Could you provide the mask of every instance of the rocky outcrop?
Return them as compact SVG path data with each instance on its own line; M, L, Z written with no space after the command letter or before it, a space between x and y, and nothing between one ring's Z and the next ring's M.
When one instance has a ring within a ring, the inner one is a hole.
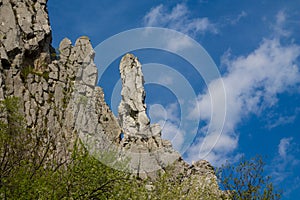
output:
M148 138L152 136L159 135L161 134L161 127L157 124L150 126L150 120L146 114L145 95L144 84L144 80L142 72L141 65L137 58L130 54L126 54L122 59L120 65L120 71L122 82L122 89L121 94L122 98L121 102L119 106L119 121L123 131L125 135L125 140L130 137Z
M192 163L192 165L187 164L181 157L179 153L174 150L170 142L161 138L161 130L160 126L155 124L151 125L148 117L146 113L145 97L144 82L141 64L135 56L131 54L127 54L121 59L120 66L120 73L122 81L122 90L121 94L122 98L119 108L119 121L124 137L120 142L123 152L128 152L124 155L130 158L130 168L132 173L136 173L141 178L150 178L150 180L155 180L157 176L157 172L162 172L171 173L173 177L172 181L177 181L184 185L185 190L189 192L189 184L192 184L195 190L208 191L216 197L226 196L218 187L217 177L215 176L214 169L209 162L202 160ZM150 183L148 187L153 189Z
M50 157L57 158L59 163L69 152L68 144L73 142L71 128L67 122L67 107L69 95L68 94L72 89L72 83L75 68L71 65L67 65L56 59L53 48L51 46L51 30L49 22L46 4L46 0L30 1L32 0L0 0L0 52L1 56L0 69L0 100L12 96L19 97L22 106L20 112L24 113L24 117L26 121L27 128L32 130L43 146L47 147L51 146L50 151L54 153Z
M97 86L97 68L94 63L94 57L95 53L88 38L84 36L79 38L74 44L68 39L61 40L57 55L51 46L51 30L47 13L46 0L0 0L0 100L13 96L19 97L22 106L20 111L24 114L26 125L40 140L45 147L51 143L50 155L48 159L57 159L57 163L63 162L65 158L69 156L75 140L79 137L94 156L105 164L120 170L126 170L143 179L148 178L155 180L159 171L164 173L168 166L172 164L174 177L181 175L180 180L195 178L206 185L211 184L216 192L221 192L218 188L213 168L205 161L199 161L189 166L172 147L170 141L161 139L161 128L155 124L151 124L146 112L144 82L141 65L137 58L131 54L125 54L120 63L120 72L123 86L122 91L122 100L119 107L119 117L115 117L104 100L104 94L101 88ZM122 133L125 137L120 137Z
M124 137L120 142L123 151L130 160L130 168L132 173L134 173L143 178L151 176L155 178L155 174L158 170L162 170L172 163L180 157L179 153L174 150L170 142L161 138L161 127L157 124L151 125L148 117L146 113L144 82L141 65L137 58L131 54L127 54L121 59L120 66L120 73L122 81L122 89L121 93L122 99L119 108L119 121Z
M9 68L10 66L19 67L23 64L33 66L37 69L42 70L50 61L50 56L53 51L51 47L51 29L49 23L46 4L46 0L40 0L36 1L26 0L21 1L17 0L0 0L0 43L1 63L4 68Z

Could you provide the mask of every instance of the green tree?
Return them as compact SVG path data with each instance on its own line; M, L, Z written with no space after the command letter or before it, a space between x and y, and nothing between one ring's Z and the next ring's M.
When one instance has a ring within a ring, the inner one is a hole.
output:
M257 156L247 161L244 157L235 165L227 163L215 171L219 180L222 188L228 191L232 199L237 200L250 200L254 199L263 200L271 200L280 199L281 195L280 191L275 189L270 176L264 176L264 168L265 164L261 156Z

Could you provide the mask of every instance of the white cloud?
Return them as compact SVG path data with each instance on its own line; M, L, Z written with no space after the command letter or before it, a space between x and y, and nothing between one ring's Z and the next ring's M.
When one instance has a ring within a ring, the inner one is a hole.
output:
M164 75L160 75L158 79L158 82L163 85L167 85L168 86L174 84L174 77L166 75L167 74L162 74Z
M168 37L169 38L164 38L164 40L166 44L166 48L171 50L175 52L179 52L177 51L184 49L188 49L188 48L193 46L189 37L185 35L181 36L182 35L173 35L169 34Z
M254 114L260 116L264 110L277 104L278 98L278 94L289 91L291 88L300 83L299 62L300 50L300 46L294 43L284 44L281 41L282 37L290 36L284 28L287 15L281 10L276 16L276 21L273 28L274 32L269 39L264 38L255 50L247 55L235 57L231 55L229 50L222 58L221 64L226 66L226 73L224 73L223 78L212 81L208 86L209 90L204 93L199 95L191 107L191 111L189 116L184 116L190 120L195 119L200 116L201 120L207 122L207 126L203 127L199 132L200 135L186 153L189 163L193 160L206 159L210 161L214 164L220 164L226 160L235 160L239 155L233 156L233 152L238 148L239 134L236 130L238 125L250 114ZM146 26L160 26L175 29L184 33L192 34L217 33L217 27L206 18L191 18L190 12L184 4L178 4L170 10L162 5L156 7L151 9L144 18L144 22ZM175 133L176 125L175 121L169 121L164 118L160 118L159 123L164 123L166 138L172 139L171 135ZM224 83L226 91L226 119L221 136L218 128L222 124L221 113L224 109L222 95L222 87L219 86ZM185 42L184 38L176 38L176 41L167 43L173 45L171 49L179 49L183 46L188 46L189 44ZM231 23L238 23L240 19L247 16L247 13L243 11ZM177 130L179 136L184 134L184 130ZM212 117L218 119L211 123ZM283 123L283 119L277 123Z
M279 126L292 123L295 121L296 117L298 114L298 112L295 112L295 114L286 116L282 115L278 115L272 118L268 119L267 120L266 128L271 129L276 127Z
M173 122L169 121L161 121L157 122L161 125L163 125L162 128L162 138L167 140L171 141L172 145L174 149L179 150L181 149L184 142L185 137L184 139L186 133L185 132L184 130L178 128L178 125Z
M172 103L165 106L163 106L159 104L151 104L149 108L149 114L152 122L157 123L160 121L170 121L174 123L179 123L179 115L178 106L180 106L176 103ZM161 126L163 126L162 123Z
M287 19L287 17L286 13L282 10L278 12L276 16L276 23L273 27L275 35L278 36L282 36L286 37L290 36L291 33L285 29L285 23Z
M263 110L276 104L278 100L276 96L280 93L288 91L292 87L300 83L300 78L299 69L296 64L300 54L300 47L294 44L285 45L281 44L280 39L276 38L272 39L264 39L256 50L246 56L232 57L228 54L224 56L222 61L227 67L227 73L223 76L223 80L226 91L226 118L222 134L218 139L218 133L214 132L203 134L197 142L193 146L188 154L188 160L207 159L211 159L210 155L203 157L208 153L212 153L214 158L213 163L220 163L230 158L230 154L238 145L238 133L236 133L236 128L243 119L250 114L260 115ZM197 103L199 107L200 113L192 112L190 117L195 117L200 114L202 120L209 122L211 118L211 104L213 104L218 116L218 100L211 100L211 96L218 96L218 94L213 95L207 92L198 96ZM208 85L212 93L220 93L220 88L214 86L215 81ZM213 147L213 152L207 152L202 147L202 143L206 137L207 146ZM192 148L198 148L198 153L194 150ZM208 125L215 126L213 123Z
M171 10L161 4L161 5L157 6L153 8L145 15L144 20L144 26L152 26L169 28L174 29L183 33L192 35L197 34L203 34L209 32L216 34L217 33L217 29L215 25L209 21L209 19L205 17L203 18L192 18L189 10L185 4L178 4L174 7Z
M287 180L287 178L293 176L294 170L298 168L300 163L300 161L296 156L296 155L299 150L299 146L294 142L294 138L293 137L290 137L286 138L282 138L279 143L278 148L278 153L274 159L273 160L270 166L268 166L271 172L271 176L273 179L275 184L279 184Z
M287 151L291 142L294 139L291 137L287 138L285 138L281 139L279 144L278 147L278 152L281 158L285 160L287 159Z
M234 19L230 19L230 23L231 25L235 25L243 18L247 16L247 13L244 11L243 11Z
M194 37L200 34L210 33L217 34L218 32L216 25L211 22L207 17L197 18L192 17L192 14L188 8L185 4L176 4L174 7L170 8L161 4L151 9L144 17L143 20L143 25L147 27L160 27L172 29L183 33L182 35L178 33L173 33L168 30L168 36L165 38L161 37L162 44L168 49L175 52L181 51L187 49L193 45L190 37ZM146 29L145 33L147 34L152 29Z

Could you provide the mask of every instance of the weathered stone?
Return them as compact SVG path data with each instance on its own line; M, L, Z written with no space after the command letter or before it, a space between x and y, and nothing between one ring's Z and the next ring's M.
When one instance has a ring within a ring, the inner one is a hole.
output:
M49 78L54 80L58 80L59 78L58 71L54 71L49 73Z
M14 12L12 7L8 0L4 0L2 5L0 7L0 32L1 36L0 38L7 52L9 52L15 49L19 48L19 38L18 29L15 27L17 26L16 24Z
M49 100L49 96L48 93L44 92L43 93L43 99L44 101L48 101Z
M0 53L1 63L6 64L4 63L8 64L9 63L9 59L5 50L4 46L0 43ZM0 34L0 37L4 37L4 35L1 36ZM0 33L1 35L1 31Z
M15 9L18 22L19 25L21 29L26 35L33 34L32 26L32 14L29 10L25 3L23 2L18 2Z
M58 66L57 68L56 64L54 64L54 62L48 65L48 66L51 72L58 72Z
M0 87L0 100L3 100L4 99L4 95L3 88Z
M33 96L34 97L37 92L37 87L38 83L34 82L30 84L28 84L28 89L32 97Z
M51 33L51 29L49 25L48 16L47 11L46 13L45 3L42 1L40 1L34 4L34 6L36 11L35 18L36 23L34 23L34 31L37 32L43 31L45 35L47 35ZM43 37L43 35L40 36Z
M60 43L59 48L59 52L60 60L65 61L67 60L70 55L71 51L72 45L71 41L67 38L64 38Z
M63 94L64 88L64 84L62 82L58 82L55 86L54 97L55 101L55 105L58 107L63 105L64 93Z
M30 100L30 92L27 90L29 89L25 90L24 94L23 98L24 96L24 102L29 102Z
M24 106L25 108L25 118L28 126L30 126L32 124L32 120L30 114L30 101L26 101Z
M19 75L17 75L13 77L13 85L14 95L17 96L22 96L23 94L23 90L24 92L25 88L21 79Z
M42 88L44 91L48 91L48 84L45 79L42 79L41 83L42 81Z
M125 154L130 158L130 167L134 173L138 174L140 178L150 177L155 179L157 171L164 169L166 166L170 165L180 157L179 153L174 150L170 142L164 142L161 138L161 127L157 124L151 125L148 117L146 113L144 82L141 66L137 58L130 54L126 54L122 59L120 65L120 70L122 82L122 99L119 108L119 121L124 135L124 139L120 143L125 150Z
M79 64L83 64L84 62L88 64L90 64L91 60L95 59L94 58L94 55L95 53L90 42L89 38L85 36L83 36L76 40L75 46L72 49L70 57L69 56L70 61L74 62L75 61Z
M35 100L31 99L30 106L30 108L29 113L33 124L36 124L37 115L38 107L37 102L36 104Z
M65 69L63 67L61 70L60 68L59 75L59 81L63 82L67 82L67 73Z
M46 5L46 0L0 0L0 54L1 58L0 67L0 100L12 95L18 96L23 106L24 116L28 127L40 137L42 142L48 143L52 137L55 145L50 148L52 153L49 157L59 156L64 159L70 155L70 151L77 136L86 144L88 150L101 161L101 156L96 156L105 152L116 152L117 158L107 165L124 171L114 164L118 161L130 161L126 167L131 172L143 179L149 178L155 181L158 170L163 173L168 165L174 165L173 176L182 175L182 182L186 179L199 179L199 188L204 184L211 186L216 193L220 193L213 168L207 161L199 161L190 166L182 160L178 152L173 149L170 141L162 140L160 126L156 124L151 124L146 112L144 82L141 66L137 58L131 54L127 54L121 59L120 70L122 82L122 100L119 107L119 119L117 120L104 100L104 94L101 88L96 86L97 80L97 69L94 63L94 57L95 53L88 38L84 36L79 38L73 47L70 40L64 39L60 44L59 49L60 55L55 58L58 60L50 60L50 56L53 51L51 45L51 30L49 23ZM155 189L149 184L146 189L151 190ZM123 132L125 136L121 138ZM35 69L28 68L30 66Z
M121 93L122 99L118 109L119 113L119 118L120 124L125 135L127 137L133 136L148 137L152 135L150 125L150 121L146 114L145 95L144 86L144 80L143 75L141 69L141 65L137 58L130 54L126 54L122 59L120 65L120 71L122 82L122 91ZM155 130L157 133L157 128Z
M95 65L93 64L89 64L84 70L82 76L82 80L84 84L90 86L94 87L96 85L97 77L97 69Z
M14 86L13 82L13 78L12 71L8 71L6 75L5 83L6 89L6 91L5 91L8 95L12 95L14 91L13 84Z
M39 104L42 104L44 100L43 97L43 91L42 84L41 83L37 85L37 92L35 96L36 100Z
M45 4L38 2L24 1L26 0L17 1L13 1L3 0L2 4L0 7L0 43L4 46L10 66L17 66L21 65L25 61L26 65L34 65L34 62L40 61L39 68L41 65L46 60L47 65L50 62L49 57L49 53L52 49L51 48L51 31L49 23L48 16ZM45 60L45 54L48 57Z

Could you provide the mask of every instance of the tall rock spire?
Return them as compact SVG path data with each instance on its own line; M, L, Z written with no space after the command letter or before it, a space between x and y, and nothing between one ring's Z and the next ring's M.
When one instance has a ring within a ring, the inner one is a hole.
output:
M157 135L161 133L161 129L159 125L155 124L150 126L150 121L146 113L145 97L144 82L144 78L142 73L141 64L135 56L131 54L126 54L122 59L120 65L120 71L122 82L122 91L121 93L122 99L118 109L120 125L126 137L138 137L147 138L151 136Z
M144 79L142 72L141 64L135 56L131 54L127 54L121 59L120 66L120 71L122 82L122 89L121 93L122 99L119 108L119 123L123 133L124 133L124 138L120 141L121 147L126 157L130 159L129 166L128 166L132 173L136 173L140 178L155 177L157 170L160 170L171 164L180 157L179 153L174 150L170 142L161 138L161 127L157 124L150 124L150 121L146 113Z

